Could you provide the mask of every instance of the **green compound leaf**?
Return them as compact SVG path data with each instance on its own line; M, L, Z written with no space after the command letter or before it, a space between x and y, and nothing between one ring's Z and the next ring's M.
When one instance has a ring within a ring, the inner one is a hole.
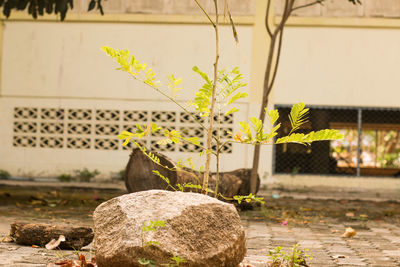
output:
M294 133L290 135L280 138L277 139L276 144L285 143L292 143L309 144L316 141L333 140L338 140L343 139L343 135L337 130L331 129L325 129L315 132L313 131L307 134L299 133Z
M310 108L305 108L305 104L302 102L299 103L292 106L291 111L289 115L289 119L292 127L292 129L289 134L289 135L295 131L300 128L300 126L307 122L307 117L309 109Z

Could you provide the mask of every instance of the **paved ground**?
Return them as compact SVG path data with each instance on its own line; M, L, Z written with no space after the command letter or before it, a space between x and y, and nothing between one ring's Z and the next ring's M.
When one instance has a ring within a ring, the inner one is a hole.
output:
M259 266L269 266L264 263L268 260L267 256L268 250L278 246L283 246L287 249L298 243L300 247L309 249L308 253L313 256L312 260L306 262L311 266L374 266L379 267L400 266L400 227L394 224L380 223L368 223L368 229L358 229L357 225L316 223L302 227L294 226L294 227L256 221L243 217L243 223L247 229L248 247L248 252L244 262ZM352 238L342 238L341 236L347 226L353 226L357 232L356 236Z
M297 243L303 248L309 249L308 253L314 258L306 262L311 266L400 266L400 204L397 200L398 196L393 191L389 201L385 192L342 192L338 194L338 190L325 190L324 196L319 196L312 188L292 191L281 188L263 192L266 196L266 205L256 210L241 212L241 217L247 233L248 251L244 263L256 266L266 266L268 251L277 246L283 246L285 251ZM70 186L67 193L64 185L55 185L48 187L36 187L34 192L31 187L24 191L9 184L0 186L0 239L9 232L9 223L16 220L56 223L65 223L91 225L91 212L99 202L124 192L111 186L99 187L91 190L89 185L84 191ZM0 266L45 266L66 257L75 258L75 253L70 251L49 251L44 249L20 246L10 243L0 243ZM341 238L347 226L354 228L357 233L353 238ZM84 252L89 259L93 252L89 246ZM69 198L68 202L58 200Z

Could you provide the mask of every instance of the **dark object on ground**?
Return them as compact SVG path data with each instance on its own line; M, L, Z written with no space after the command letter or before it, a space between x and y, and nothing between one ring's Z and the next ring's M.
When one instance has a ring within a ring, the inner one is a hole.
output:
M166 182L160 177L152 172L153 170L157 171L163 176L169 178L170 184L177 188L178 184L182 185L190 183L196 185L202 184L202 180L203 174L199 172L186 168L183 170L175 171L164 168L161 166L166 166L171 169L176 168L176 163L163 154L156 152L150 152L160 159L160 165L155 163L145 155L143 153L140 149L136 148L132 150L125 172L125 184L129 193L155 189L169 189ZM250 192L250 177L251 169L243 169L245 168L227 172L220 172L220 180L218 190L224 197L228 197L230 198L236 195L248 195ZM215 189L216 179L216 173L211 173L209 181L209 188L213 190ZM197 189L189 188L185 188L185 191L190 191L197 192ZM257 192L259 188L260 180L258 176Z
M57 225L43 224L29 223L15 222L11 224L10 236L14 239L17 244L26 245L33 245L44 246L53 239L57 240L61 234L62 235L65 236L66 241L62 242L59 246L60 249L73 249L78 250L92 242L94 236L92 228L86 227L77 227L66 225Z

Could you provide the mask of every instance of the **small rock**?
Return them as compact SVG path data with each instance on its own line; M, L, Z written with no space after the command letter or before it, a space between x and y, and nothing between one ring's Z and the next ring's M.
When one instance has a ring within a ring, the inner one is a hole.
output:
M158 190L150 190L124 195L110 200L98 206L94 213L94 223L96 256L98 267L105 266L109 267L120 266L140 266L139 261L151 261L157 266L172 263L172 257L178 257L185 261L178 266L209 266L215 267L224 266L235 267L239 265L246 253L245 234L240 218L234 206L205 195L194 193L174 192Z
M345 233L341 236L344 238L350 237L354 237L356 235L356 231L353 228L349 227L345 229Z

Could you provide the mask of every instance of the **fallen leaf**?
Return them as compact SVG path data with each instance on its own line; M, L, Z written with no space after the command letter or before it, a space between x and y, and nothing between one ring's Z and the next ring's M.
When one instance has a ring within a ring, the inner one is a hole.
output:
M364 214L360 214L359 217L364 218L368 218L368 215Z
M333 229L331 229L331 233L335 233L339 232L339 230Z
M85 257L82 253L79 257L79 260L70 260L72 259L67 260L63 260L55 263L56 265L60 265L60 267L97 267L95 258L94 256L91 260L91 262L87 262Z
M51 250L52 250L58 247L61 243L62 242L64 242L66 240L64 235L60 235L58 239L58 240L53 239L48 243L45 245L46 249Z
M354 217L355 216L353 212L348 212L344 215L347 217Z
M30 246L33 248L40 248L40 246L34 245Z
M332 257L335 259L342 258L346 258L346 256L344 255L333 255Z
M37 193L36 196L37 199L44 199L44 195L41 193Z
M60 205L64 206L68 204L68 200L66 198L64 201L63 199L60 203Z
M356 235L356 231L353 228L350 227L346 228L344 234L341 236L345 238L349 237L353 237Z
M58 191L50 191L49 193L54 196L56 197L60 197L60 192Z
M56 265L60 265L62 267L81 267L81 261L77 260L62 260L64 261L60 261L55 263Z

